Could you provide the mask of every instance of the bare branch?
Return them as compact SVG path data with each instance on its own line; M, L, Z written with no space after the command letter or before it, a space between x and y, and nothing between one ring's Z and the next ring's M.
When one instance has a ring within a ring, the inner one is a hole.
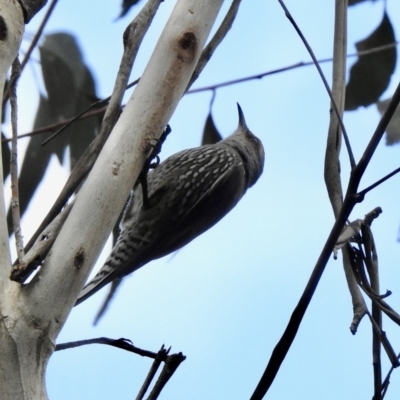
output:
M128 339L123 338L115 340L104 337L65 343L56 345L55 351L65 350L91 344L103 344L119 348L139 355L143 357L148 357L154 359L154 361L144 382L135 400L142 400L152 381L162 361L165 363L164 367L148 399L156 399L168 381L179 366L186 358L182 353L168 355L170 349L165 349L163 344L160 350L156 353L141 349L133 345L133 343Z
M164 387L172 376L176 370L179 366L186 358L181 352L177 354L173 354L167 357L167 359L159 377L149 396L147 400L156 400Z
M130 352L132 352L143 357L148 357L154 359L161 356L158 354L161 352L156 353L136 347L129 339L122 338L118 339L112 339L104 337L99 337L101 338L96 338L64 343L56 345L55 351L59 351L78 347L91 344L102 344L112 346ZM167 355L165 357L161 357L161 361L166 361Z
M33 136L47 132L53 130L57 128L61 128L73 122L78 119L89 118L104 113L107 107L106 106L94 111L85 113L87 110L75 117L59 122L52 124L47 125L24 134L18 135L17 139L20 139ZM5 138L1 140L2 143L6 143L11 142L12 139L8 138Z
M384 348L393 367L397 368L400 364L398 359L391 345L386 336L385 332L381 330L379 326L369 313L368 314L375 334L380 342Z
M399 83L386 110L381 119L358 164L356 168L352 171L348 189L348 192L356 193L360 182L363 175L376 149L384 134L389 123L393 116L400 101L400 83ZM360 202L364 199L358 199L357 202Z
M203 50L199 60L191 78L186 91L190 88L200 75L206 65L211 58L214 52L219 45L225 37L228 32L231 28L236 17L241 1L242 0L233 0L229 9L224 19L211 40L209 42Z
M220 88L237 84L252 80L262 79L264 77L284 72L302 67L313 66L315 65L314 61L308 62L303 61L284 67L245 77L232 80L204 87L189 90L186 94L192 94L200 92L213 90ZM399 42L397 42L386 45L380 46L367 50L361 51L357 53L353 53L346 55L346 58L357 57L357 56L369 54L386 50L393 47L397 46ZM332 62L334 58L326 58L317 60L318 64Z
M70 202L44 230L30 249L21 260L13 265L11 273L10 279L21 283L27 279L30 275L43 261L50 250L58 235L58 234L62 227L72 208L74 201Z
M395 367L394 367L392 363L392 367L389 370L383 382L382 383L381 400L383 400L386 394L390 381L390 377ZM400 359L400 354L398 354L396 359Z
M2 41L3 45L0 48L0 97L2 99L8 70L15 59L17 57L24 29L24 25L23 12L18 2L3 2L1 11L3 20L6 24L8 32L7 37ZM3 162L1 152L0 153L0 233L0 283L3 282L5 286L0 291L0 304L4 304L5 289L9 283L9 277L11 261L6 216L5 209L6 211L4 196L3 167ZM4 109L0 108L0 117Z
M19 197L18 176L18 147L17 143L18 129L17 114L18 116L17 93L16 91L17 83L21 73L21 66L18 57L14 61L12 67L12 73L10 81L10 93L11 115L12 135L11 158L10 166L11 184L12 193L11 202L12 217L15 235L16 249L19 260L22 260L24 256L23 236L22 235L20 219Z
M372 301L372 314L369 318L373 320L373 333L372 346L374 383L374 400L380 400L382 389L382 375L381 352L381 343L380 332L382 332L382 313L378 306ZM379 281L378 260L377 253L373 236L369 223L364 223L362 227L362 235L364 247L365 261L371 284L371 289L376 293L380 293Z
M347 1L343 0L336 1L334 34L333 53L332 88L332 95L339 107L340 119L342 119L344 110L345 90L346 63L347 41ZM340 121L336 113L331 113L330 123L329 124L325 156L324 175L326 187L335 217L337 217L343 202L343 194L340 175L340 163L339 159L340 155L342 134ZM343 248L343 266L347 283L351 296L353 308L353 318L350 327L351 332L355 334L362 319L368 311L368 309L359 287L353 273L351 265L351 258L348 247ZM351 167L354 168L354 158L352 154L349 141L347 139L346 144L349 151Z
M353 167L355 163L347 133L341 116L342 113L340 112L334 97L330 89L329 85L317 60L312 50L305 37L282 0L278 0L285 12L285 14L296 30L308 51L313 61L324 84L326 90L331 100L331 104L334 110L338 120L344 138L346 143L351 165ZM345 2L343 0L338 1Z
M101 107L109 102L112 96L110 96L106 98L101 100L94 103L89 107L71 119L66 123L58 130L48 138L41 143L42 146L46 145L46 144L61 133L74 122L83 117L83 116L87 116L89 111L95 108ZM139 82L139 78L126 86L125 91L130 88L137 84ZM98 111L95 113L98 114ZM105 109L107 110L107 106Z
M163 345L159 351L153 363L143 384L135 400L142 400L144 397L154 377L157 372L159 367L161 364L161 362L166 360L170 349L165 350L164 345Z
M398 168L396 169L379 180L378 181L359 192L358 191L357 198L358 196L361 200L362 201L366 193L367 193L378 186L383 183L390 178L400 172L400 168Z
M63 189L54 204L37 230L26 246L26 251L29 250L39 235L61 210L64 206L70 197L82 182L91 169L119 116L122 100L133 64L136 58L141 43L162 0L150 0L132 22L128 26L124 33L124 51L111 98L104 117L99 135L94 140L78 161L75 166Z

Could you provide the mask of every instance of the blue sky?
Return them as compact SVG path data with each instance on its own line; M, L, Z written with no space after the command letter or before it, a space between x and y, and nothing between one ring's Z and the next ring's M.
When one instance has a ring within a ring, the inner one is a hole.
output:
M237 126L236 101L241 104L249 127L263 142L267 154L264 174L233 211L213 228L174 255L151 263L126 279L108 313L97 327L92 327L92 320L106 293L101 291L74 310L59 337L60 342L103 336L130 339L139 347L155 351L163 344L188 356L161 395L161 399L245 399L250 397L305 285L333 223L333 216L323 180L323 163L329 117L329 99L314 67L307 67L217 90L213 110L215 122L222 135L228 136ZM363 320L356 336L350 335L352 308L340 258L330 261L293 345L267 397L274 400L294 398L325 399L373 397L370 321ZM276 1L248 2L242 4L235 24L194 87L199 87L267 71L311 59ZM152 361L123 351L98 345L55 353L48 366L47 387L51 400L78 399L133 399L140 387ZM114 22L120 2L60 0L45 32L69 31L77 36L87 62L95 76L99 97L110 95L122 50L122 33L138 8L133 9L125 19ZM381 289L394 291L387 301L395 309L400 310L399 271L400 247L396 241L400 222L398 176L371 192L354 210L351 219L361 218L376 206L381 206L384 212L373 224L381 271ZM171 120L172 132L163 148L161 159L177 151L199 145L212 92L184 96ZM300 2L288 0L287 5L319 59L329 57L332 52L333 28L333 2ZM24 237L29 238L57 195L67 174L54 159L49 173L23 222ZM383 2L367 2L349 10L349 53L355 52L354 43L366 37L381 21ZM373 106L344 115L356 159L360 156L379 120L379 112ZM29 66L19 86L20 133L30 131L37 105L40 83ZM362 189L399 166L399 146L388 147L382 142L361 184ZM165 0L144 42L132 74L132 80L140 76L174 3ZM400 350L398 327L384 318L384 328L396 352ZM400 376L394 371L386 400L397 399L400 388ZM400 9L395 1L387 1L388 13L397 29ZM30 38L41 20L42 12L27 26L26 36ZM345 186L349 172L347 155L342 156L342 181ZM399 79L398 67L389 88L382 98L390 97ZM99 269L110 250L109 243L97 263ZM330 63L321 66L330 82ZM383 372L389 370L389 363L383 354Z

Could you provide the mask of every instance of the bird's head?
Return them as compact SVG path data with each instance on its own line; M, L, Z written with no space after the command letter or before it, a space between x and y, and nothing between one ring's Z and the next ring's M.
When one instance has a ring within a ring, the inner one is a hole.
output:
M248 178L248 188L254 185L263 172L265 156L264 149L262 143L248 128L245 120L243 112L239 104L238 103L239 125L235 132L224 140L225 143L233 147L240 155L243 161L245 170L246 170Z

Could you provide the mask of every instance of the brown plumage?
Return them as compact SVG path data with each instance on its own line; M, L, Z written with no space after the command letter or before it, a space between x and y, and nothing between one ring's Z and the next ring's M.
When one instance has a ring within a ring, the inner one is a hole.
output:
M213 145L207 145L179 152L169 157L147 176L149 205L144 208L142 190L136 189L125 210L121 225L121 231L113 250L102 268L97 274L82 290L76 304L80 303L110 282L131 273L151 261L164 256L179 249L210 228L226 215L238 202L246 192L258 179L263 171L264 159L264 151L261 141L247 128L242 111L238 104L239 116L239 126L231 136Z

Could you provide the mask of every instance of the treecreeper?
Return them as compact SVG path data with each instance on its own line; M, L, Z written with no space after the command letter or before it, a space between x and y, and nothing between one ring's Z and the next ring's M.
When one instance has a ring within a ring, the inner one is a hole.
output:
M169 157L147 175L148 204L143 207L143 191L136 187L125 209L121 224L121 231L114 247L105 263L95 277L84 286L77 300L77 305L115 279L123 277L135 271L151 261L169 254L181 248L214 225L233 209L249 188L256 183L263 171L265 154L262 143L247 127L242 110L238 104L239 124L235 132L227 138L212 145L206 145L181 151Z

